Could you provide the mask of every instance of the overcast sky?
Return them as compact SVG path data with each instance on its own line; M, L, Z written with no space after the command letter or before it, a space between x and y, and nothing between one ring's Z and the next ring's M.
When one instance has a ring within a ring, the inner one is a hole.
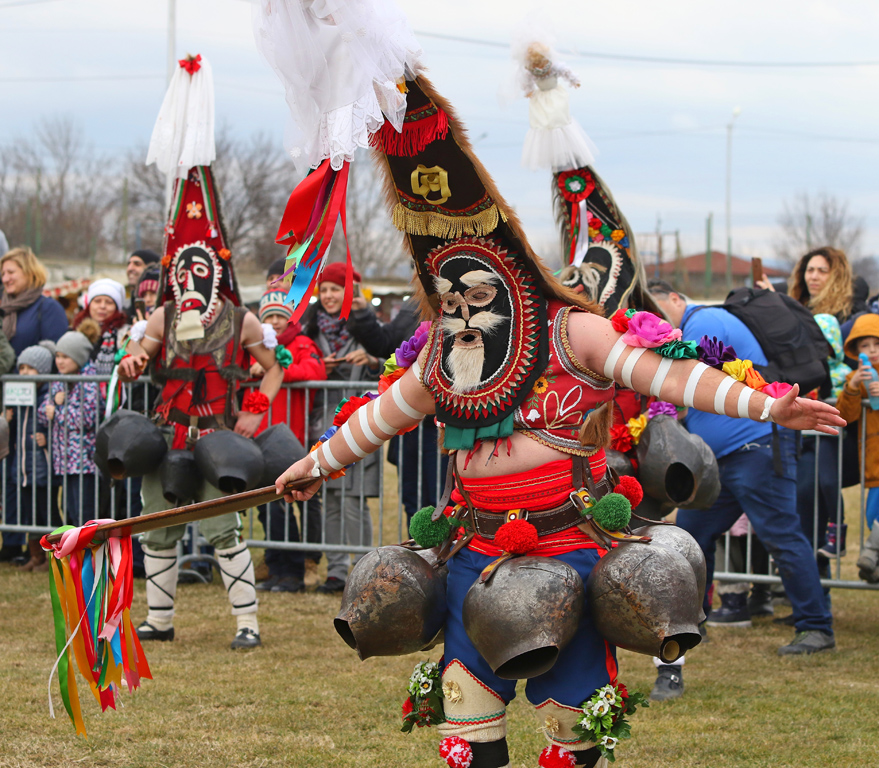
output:
M680 230L685 254L704 249L706 216L715 213L715 248L725 243L726 128L736 107L742 108L734 127L732 161L732 233L735 253L769 257L778 234L776 220L784 202L800 192L832 194L845 201L866 226L865 252L879 254L879 106L879 4L874 0L740 0L734 4L701 0L545 0L539 4L556 30L558 48L582 53L560 57L581 77L584 86L571 94L572 111L601 150L596 164L636 232L653 231L660 217L664 231ZM0 0L0 145L14 142L43 116L72 115L97 147L111 155L148 140L166 85L168 0ZM470 129L476 148L538 247L553 238L548 173L524 171L518 163L528 118L525 98L501 108L497 91L512 71L507 48L424 35L419 36L431 77ZM281 86L254 49L248 0L177 0L176 54L200 53L210 58L215 74L217 115L243 136L262 129L281 140L286 113ZM400 3L416 31L507 45L532 3L513 0L444 0L438 3ZM792 67L709 66L706 61L798 63L875 62L856 66ZM703 61L698 65L602 58L585 54Z

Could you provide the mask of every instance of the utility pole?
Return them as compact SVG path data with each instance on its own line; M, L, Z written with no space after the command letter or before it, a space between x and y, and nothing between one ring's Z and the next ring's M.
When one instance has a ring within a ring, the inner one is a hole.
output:
M41 252L41 201L40 197L41 193L41 168L38 167L36 175L36 189L34 213L34 252L38 257Z
M710 298L713 286L713 264L712 239L713 213L709 213L706 222L706 241L705 264L705 297Z
M806 248L809 252L812 248L812 242L813 220L811 214L806 213Z
M733 110L731 119L727 126L726 167L726 227L727 247L726 270L726 279L727 291L732 290L732 250L731 227L731 179L732 157L732 137L734 122L741 112L741 108L737 107Z
M121 216L122 234L123 258L128 255L129 251L128 244L128 219L129 199L128 180L126 176L123 181L122 200L122 212Z

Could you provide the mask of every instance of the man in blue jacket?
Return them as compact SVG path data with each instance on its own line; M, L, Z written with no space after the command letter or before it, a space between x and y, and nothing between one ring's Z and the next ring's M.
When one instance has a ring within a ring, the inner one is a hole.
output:
M706 558L707 581L704 609L709 614L708 589L713 579L716 541L746 512L754 531L774 559L787 594L792 604L796 632L793 642L778 649L779 656L811 654L835 648L832 617L825 599L812 549L803 532L796 509L796 463L794 433L771 424L706 413L692 409L686 417L686 429L703 438L715 454L720 471L721 493L710 510L678 510L676 523L697 540ZM665 281L651 280L649 291L674 326L682 329L684 340L700 340L704 336L713 337L734 348L738 359L748 359L757 365L766 364L767 360L755 337L741 321L721 307L705 307L688 304L687 299ZM683 693L682 665L659 665L659 675L651 699L660 700L679 696Z

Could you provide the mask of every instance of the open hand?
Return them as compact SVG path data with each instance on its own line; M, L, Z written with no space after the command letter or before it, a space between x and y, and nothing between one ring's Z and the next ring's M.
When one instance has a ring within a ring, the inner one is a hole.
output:
M237 434L243 435L244 437L251 438L255 433L263 419L264 414L260 413L259 414L246 411L241 411L238 416L234 430Z
M55 405L48 404L45 409L45 412L47 420L51 421L54 419L55 411Z
M60 391L55 393L54 400L55 404L59 406L64 404L65 400L65 392Z
M136 380L142 373L146 367L149 361L149 356L144 353L143 354L126 356L119 365L119 378L124 382L131 382Z
M839 411L834 407L821 401L798 397L799 387L796 383L787 394L776 400L769 411L773 421L781 426L797 430L813 430L832 435L838 435L838 427L843 427L847 424L839 415Z

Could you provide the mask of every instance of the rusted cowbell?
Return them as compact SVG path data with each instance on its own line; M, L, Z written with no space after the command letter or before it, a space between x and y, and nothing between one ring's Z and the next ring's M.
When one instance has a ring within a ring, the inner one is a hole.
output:
M498 677L505 679L527 679L547 672L555 663L560 652L574 636L582 615L585 595L582 581L578 573L566 563L553 558L523 556L503 562L485 584L477 579L466 595L463 606L463 621L468 637Z
M696 578L697 592L700 602L700 623L705 617L701 607L702 599L706 588L707 568L704 554L697 541L685 530L675 525L645 525L633 531L634 535L652 537L651 546L661 546L675 550L684 556L690 564Z
M641 436L637 449L639 468L638 478L646 494L658 500L671 503L680 508L708 509L716 500L720 491L719 471L714 454L702 438L690 433L675 419L666 415L658 415L649 421Z
M701 605L704 588L704 574L700 593L697 575L687 558L674 548L660 544L643 544L631 543L619 546L604 556L592 570L586 586L587 600L595 626L605 639L621 648L658 657L665 663L671 663L702 641L697 626L703 617Z
M167 441L159 428L148 418L142 414L126 409L119 409L101 425L96 434L95 463L105 476L115 480L120 480L131 477L141 477L152 472L158 468L168 449Z
M433 647L444 626L446 611L446 588L447 568L435 569L436 553L432 550L417 552L398 546L385 546L372 551L359 560L349 576L343 593L341 609L334 621L335 628L344 641L364 660L370 657L402 655Z

